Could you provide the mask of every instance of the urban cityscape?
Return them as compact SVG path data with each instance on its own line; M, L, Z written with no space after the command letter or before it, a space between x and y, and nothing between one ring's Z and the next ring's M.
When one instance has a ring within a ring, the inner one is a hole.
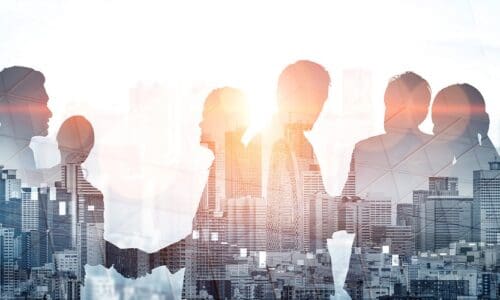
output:
M287 66L280 75L278 86L278 111L270 126L244 144L242 139L249 126L246 98L240 90L228 87L214 89L205 100L199 144L215 156L188 236L151 254L135 248L121 248L105 239L105 200L102 192L89 182L84 164L94 144L94 131L91 123L84 116L72 116L63 122L56 137L62 163L48 169L24 168L26 144L20 150L8 143L11 135L0 135L8 147L2 148L0 187L0 299L179 299L217 299L414 299L497 299L500 295L500 164L497 151L488 137L489 119L481 93L469 84L456 84L439 91L430 109L430 85L416 73L406 72L389 79L384 97L386 109L384 124L386 133L360 141L354 146L347 179L340 195L329 195L325 186L322 171L313 147L306 136L317 120L327 98L330 79L328 72L319 64L303 60ZM2 103L2 128L15 127L14 133L34 130L9 121L19 118L11 103L24 100L39 84L33 79L17 94ZM13 67L0 72L6 83L18 75L20 84L29 77L42 78L42 74L29 68ZM431 109L435 135L424 134L418 128L425 118ZM449 110L449 99L466 100L467 106ZM354 72L355 76L369 79L367 72ZM46 99L35 105L47 108ZM339 243L338 235L349 237Z

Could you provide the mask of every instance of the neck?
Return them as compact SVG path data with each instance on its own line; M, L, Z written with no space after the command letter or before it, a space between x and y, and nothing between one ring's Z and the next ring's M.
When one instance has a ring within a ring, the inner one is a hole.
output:
M0 164L13 169L31 169L35 168L34 158L29 145L30 144L29 140L11 137L0 134Z

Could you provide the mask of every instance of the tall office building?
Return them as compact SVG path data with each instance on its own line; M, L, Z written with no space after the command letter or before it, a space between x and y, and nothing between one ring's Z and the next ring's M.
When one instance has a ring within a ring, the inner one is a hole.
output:
M343 197L339 207L339 230L345 230L350 233L355 233L355 245L358 247L365 247L373 244L372 234L374 226L391 226L391 199L375 194L371 195L368 195L369 200L362 199L358 197Z
M13 299L14 297L15 280L14 267L14 228L5 228L0 223L0 291L0 298L5 299Z
M88 182L85 177L85 173L80 164L67 164L61 166L61 182L57 184L58 192L58 196L62 196L64 190L69 194L71 199L68 203L67 214L70 220L71 226L71 247L77 250L79 262L78 265L78 275L80 279L83 276L85 264L97 264L104 263L106 255L105 253L106 247L104 243L103 233L104 215L104 205L102 193Z
M430 196L425 200L424 211L424 219L422 229L424 236L424 250L434 251L443 248L448 248L450 243L462 240L472 241L472 205L473 199L459 196Z
M28 232L32 230L39 231L39 225L40 219L39 215L40 213L39 209L38 188L22 188L22 232Z
M343 197L339 206L338 229L341 230L345 230L349 233L355 233L355 238L354 245L358 247L365 246L369 243L371 238L370 217L369 206L364 199L354 196L356 197Z
M103 236L104 232L104 223L87 223L86 226L86 263L92 266L101 265L105 265L105 241Z
M67 164L61 166L61 182L60 187L65 189L71 196L70 206L68 210L71 217L72 242L72 246L76 248L77 238L77 224L85 222L85 217L87 214L86 209L89 205L94 206L96 205L87 203L87 199L93 198L95 202L103 203L101 192L90 184L85 178L84 171L80 164ZM103 204L98 204L99 208L103 207ZM96 223L101 223L99 222L92 221Z
M429 177L429 195L434 196L455 196L459 195L458 182L458 177Z
M472 241L472 199L470 198L459 196L459 189L458 178L454 177L429 177L429 191L419 190L413 192L413 203L415 207L417 217L413 230L415 237L415 247L417 251L434 251L441 248L448 248L450 243L462 240Z
M310 251L314 252L319 249L326 249L326 242L328 238L331 238L332 234L338 230L338 207L342 197L331 197L325 192L316 192L313 197L310 203Z
M388 225L390 226L374 226L372 229L372 239L374 244L379 246L386 245L390 246L390 253L392 254L403 255L409 257L414 254L414 243L412 231L412 226Z
M188 241L192 247L192 252L189 257L189 263L193 272L187 273L186 285L195 286L201 280L217 280L225 278L225 270L224 266L226 257L225 248L221 243L226 242L227 222L227 217L220 209L223 205L220 203L222 199L218 199L216 188L220 179L223 179L217 176L220 174L219 169L225 170L224 166L218 165L218 156L222 154L215 152L216 146L214 142L203 142L210 149L216 153L216 157L209 170L209 176L201 197L199 207L193 222L193 230L191 237Z
M288 144L283 141L278 141L274 146L270 164L268 190L266 225L267 233L267 249L274 251L282 251L303 249L303 239L300 234L303 227L303 210L300 209L303 204L302 193L298 185L300 176L296 158Z
M432 243L429 240L432 229L428 227L434 224L429 220L425 218L432 217L433 213L432 211L426 212L426 202L429 196L459 196L458 183L458 178L454 177L429 177L428 182L429 190L417 190L413 191L413 200L415 220L414 219L413 230L415 242L415 251L424 251L429 250L429 247L434 247ZM433 209L433 204L429 203L427 208ZM444 206L448 205L443 202Z
M416 205L412 204L402 203L398 204L397 203L397 208L396 225L401 226L409 226L414 227L414 226L416 219Z
M56 185L56 197L48 201L48 224L50 237L52 240L54 246L53 251L61 251L72 248L71 223L72 217L70 213L71 201L71 194L64 189L62 189Z
M216 158L210 167L208 181L204 188L200 201L199 208L193 221L193 231L190 242L193 248L193 252L190 257L190 263L195 271L186 276L192 276L188 281L195 285L200 280L220 279L225 277L225 270L224 265L226 256L224 252L225 247L220 244L226 242L227 224L227 216L220 210L222 206L220 202L224 199L218 199L216 189L219 180L224 179L217 176L220 172L216 171L220 169L225 170L225 167L217 164L219 162L217 158L221 153L215 152L217 147L214 142L207 141L203 143L216 154Z
M64 251L58 251L54 252L54 263L57 271L68 272L72 272L70 273L76 274L78 270L78 255L76 251L74 250L65 249Z
M265 199L248 196L228 200L227 211L227 242L231 245L235 245L239 248L247 249L247 251L264 251L266 248L266 204Z
M225 265L228 253L227 250L227 215L220 211L198 211L193 229L192 237L194 249L193 258L193 262L195 270L194 274L197 280L223 279L225 276Z
M473 189L474 201L473 214L474 240L489 243L500 243L500 162L496 157L495 160L489 163L490 170L475 170L473 173Z
M355 161L354 152L351 157L350 168L348 173L348 177L342 191L342 196L344 196L351 197L356 196L356 187L355 182L356 184L355 164Z
M300 186L302 189L302 195L303 203L301 206L301 210L303 223L303 227L301 236L303 239L302 243L305 251L310 251L311 247L311 233L316 223L312 218L313 210L315 209L314 205L316 204L315 199L317 194L321 194L326 195L326 194L321 173L319 166L315 160L315 158L308 160L309 164L306 165L306 169L301 172L299 188Z
M415 248L416 252L425 250L425 236L423 231L423 227L425 223L425 218L424 220L425 213L424 209L425 205L425 201L429 195L429 190L414 190L413 193L413 200L414 212L415 218L413 226L413 232L415 243Z
M46 263L51 261L51 253L52 245L48 233L48 209L49 188L41 188L22 188L21 196L22 200L22 232L28 233L31 241L32 262L31 266L42 266Z
M267 248L271 250L284 251L288 250L309 251L310 235L311 231L310 224L311 204L316 193L325 191L319 166L314 155L312 147L305 137L303 124L286 124L284 138L274 144L269 171L268 195L267 224L268 237Z
M366 198L366 201L369 207L370 221L370 226L387 226L392 224L392 209L391 198L387 197L382 194L374 193L369 193Z
M0 165L0 223L5 227L14 229L17 236L21 231L21 208L22 204L21 197L21 180L16 177L16 170L4 169Z
M9 169L5 169L0 164L0 201L7 201L11 198L20 198L21 186L21 181L16 174L16 170Z

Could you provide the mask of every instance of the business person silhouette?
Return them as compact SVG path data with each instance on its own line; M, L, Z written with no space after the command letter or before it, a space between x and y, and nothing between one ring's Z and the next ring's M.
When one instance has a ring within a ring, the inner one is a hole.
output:
M306 133L312 129L319 116L328 97L330 82L330 76L323 66L311 61L301 60L286 67L281 74L278 81L277 97L278 111L276 124L280 127L281 136L274 144L270 160L267 194L268 205L266 222L267 230L267 250L272 251L312 251L317 248L327 248L327 238L333 237L330 231L326 237L313 235L315 223L313 219L309 219L313 201L317 194L326 194L321 174L321 170L312 146L306 137ZM341 293L347 272L349 263L349 256L343 253L350 253L352 245L352 235L348 235L340 241L336 235L328 243L329 252L332 257L332 272L337 290L336 294L348 297L347 293Z
M205 186L193 224L193 233L188 239L187 246L194 255L192 259L187 261L185 280L185 286L197 287L205 291L217 299L223 299L227 297L226 265L229 257L228 242L230 234L225 232L221 227L227 215L227 206L240 197L250 196L261 197L260 182L256 183L252 179L256 173L260 173L260 145L259 138L255 138L246 145L241 142L242 138L249 124L248 104L245 96L240 90L229 87L224 87L212 91L205 100L202 120L199 125L201 131L200 144L213 152L215 158L210 168L208 180ZM236 234L230 242L238 247L240 241ZM254 162L258 162L257 166L251 166ZM185 295L189 298L195 295Z
M0 164L7 168L20 170L22 176L24 170L34 170L36 167L33 152L29 146L32 137L37 136L46 136L48 133L48 123L53 114L47 106L49 98L44 87L45 78L41 72L25 67L16 66L3 69L0 74ZM36 182L36 178L24 178L26 181L32 179Z
M84 116L73 116L66 119L61 125L57 135L57 140L62 162L51 169L52 174L58 174L60 182L60 189L63 189L72 196L69 209L71 234L68 238L71 242L71 246L77 249L79 256L78 275L81 280L85 274L84 267L87 263L92 266L105 264L105 242L103 237L104 229L104 209L103 194L86 180L86 172L82 165L86 160L94 145L94 130L92 125ZM51 230L57 239L61 239L57 235L60 227L66 224L59 224L55 222Z
M267 197L268 205L266 221L267 225L267 249L283 251L290 250L306 251L309 247L309 233L303 230L308 224L305 216L308 206L301 189L303 185L302 179L305 171L314 170L319 173L319 167L312 147L304 134L311 130L319 115L327 98L330 81L329 73L320 65L314 62L302 60L288 66L283 70L278 80L277 99L278 108L276 125L279 126L280 137L273 145L270 161L267 191ZM314 193L326 191L325 190L321 179L318 186L314 188ZM275 130L274 127L267 130Z
M418 126L423 122L427 114L431 96L431 91L428 82L417 74L411 71L392 77L387 86L384 96L385 110L384 123L385 133L377 136L371 137L356 144L353 154L355 178L355 187L356 195L364 198L370 195L376 195L391 198L393 205L400 203L410 203L412 198L412 191L420 187L432 173L431 163L427 153L424 148L430 141L433 136L423 133Z
M434 176L459 177L459 191L461 195L473 196L473 170L489 170L488 162L493 161L498 154L488 135L490 121L483 96L476 88L468 83L451 85L439 91L434 100L432 107L432 118L434 125L433 130L435 137L429 148L429 152L432 163Z

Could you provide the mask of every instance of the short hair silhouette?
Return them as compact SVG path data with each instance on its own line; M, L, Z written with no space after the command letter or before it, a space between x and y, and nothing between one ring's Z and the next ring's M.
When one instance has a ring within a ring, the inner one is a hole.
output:
M427 114L431 98L431 90L428 82L419 75L413 72L406 72L399 75L394 76L389 82L385 91L384 97L385 107L386 108L385 115L384 125L386 132L397 129L417 128L424 121Z
M200 124L200 128L202 129L202 134L207 134L212 135L214 139L228 131L234 131L240 129L247 129L249 122L249 118L247 102L244 93L238 89L229 87L214 89L205 100L203 114L203 118Z
M45 77L41 72L25 67L15 66L3 69L0 73L0 130L13 136L14 138L30 140L34 136L46 136L48 133L48 122L52 114L47 106L48 96L44 87Z
M61 153L61 163L65 164L72 163L79 164L85 161L94 145L94 131L90 122L84 116L72 116L63 122L58 132L57 137L58 146Z
M485 102L483 97L479 91L472 85L466 83L464 84L455 84L447 87L438 92L435 98L432 108L432 120L434 124L433 133L438 134L451 129L457 133L457 130L463 131L460 133L467 133L466 130L471 130L474 134L479 133L486 137L489 129L489 117L486 111Z
M282 117L290 118L289 122L301 122L311 127L317 119L328 96L328 92L330 84L330 78L329 74L324 67L317 63L306 60L301 60L286 67L279 76L278 85L278 111L282 114L289 114Z

